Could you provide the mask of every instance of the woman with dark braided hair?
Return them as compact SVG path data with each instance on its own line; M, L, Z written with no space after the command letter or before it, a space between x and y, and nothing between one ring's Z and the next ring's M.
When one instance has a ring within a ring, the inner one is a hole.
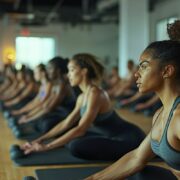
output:
M137 147L144 137L144 133L137 127L125 121L118 116L111 108L111 103L107 93L98 86L98 82L99 82L102 76L104 70L102 66L96 59L93 55L87 54L76 54L68 63L68 76L71 86L78 86L82 92L77 99L76 106L66 119L61 122L46 134L31 143L27 143L22 146L25 154L28 154L34 152L46 151L52 149L66 145L69 149L73 155L81 158L95 160L115 160L124 154ZM52 141L47 144L42 142L58 135L61 134L59 137Z
M159 41L151 43L143 52L140 57L139 69L135 74L137 86L141 93L155 92L162 102L162 107L154 114L152 125L152 129L145 139L138 148L128 153L112 165L104 170L89 177L85 180L122 180L127 178L131 180L151 180L156 179L171 180L180 179L180 83L179 85L180 79L180 32L180 21L174 21L176 22L168 26L169 37L173 40ZM170 171L165 169L153 166L145 166L155 155L159 156L166 162L170 169Z

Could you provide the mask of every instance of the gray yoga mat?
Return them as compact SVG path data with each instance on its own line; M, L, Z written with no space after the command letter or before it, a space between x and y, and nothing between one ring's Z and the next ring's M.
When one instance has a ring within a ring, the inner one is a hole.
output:
M60 148L54 149L50 151L35 153L13 160L14 163L19 166L30 166L47 165L57 165L74 164L87 164L104 163L110 163L113 161L89 160L81 159L76 157L71 154L69 150L65 147L64 148Z
M38 179L39 180L81 180L105 168L106 167L82 167L80 168L71 168L53 169L48 169L36 170L35 172Z
M87 177L91 175L104 169L106 167L81 167L79 168L70 168L52 169L40 169L35 171L38 180L82 180ZM127 180L176 180L176 178L170 171L160 167L152 166L147 166L140 172L132 176L127 178Z
M107 163L112 163L113 161L94 160L87 160L75 157L71 153L66 147L61 147L63 148L58 148L48 151L36 153L33 153L26 156L20 157L22 158L13 159L13 161L16 165L21 166L30 166L47 165L57 165L76 164L84 164ZM155 158L151 161L155 162L160 161L162 161L162 160L158 158Z

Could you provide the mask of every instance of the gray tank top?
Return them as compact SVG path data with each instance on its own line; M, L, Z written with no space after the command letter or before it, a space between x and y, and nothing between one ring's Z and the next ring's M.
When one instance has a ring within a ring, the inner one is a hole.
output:
M173 115L173 111L175 110L177 106L180 102L180 97L177 97L175 101L169 114L169 115L164 131L161 139L160 142L159 142L155 140L151 139L151 147L154 153L159 156L171 167L177 170L180 170L180 151L175 150L169 143L167 139L167 133L170 122Z

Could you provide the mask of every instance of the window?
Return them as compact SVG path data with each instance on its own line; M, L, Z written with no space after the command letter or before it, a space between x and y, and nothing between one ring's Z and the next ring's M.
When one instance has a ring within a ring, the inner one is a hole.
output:
M31 37L17 37L16 40L16 61L17 63L21 63L27 65L32 68L33 68L40 63L45 63L55 56L55 40L52 38Z
M166 40L169 39L167 32L167 25L168 23L172 23L178 18L174 17L169 17L171 18L166 18L161 20L157 22L156 27L156 40L158 41L162 40Z

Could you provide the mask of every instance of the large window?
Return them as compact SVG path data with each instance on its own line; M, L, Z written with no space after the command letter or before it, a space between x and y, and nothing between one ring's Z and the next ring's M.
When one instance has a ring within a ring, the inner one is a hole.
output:
M178 18L176 17L169 17L171 18L166 18L161 20L157 22L156 27L156 39L157 41L161 40L165 40L169 39L167 32L167 25L168 23L172 23Z
M48 63L46 62L55 56L55 40L52 38L31 37L17 37L16 40L16 62L19 63L25 64L33 68L40 63Z

